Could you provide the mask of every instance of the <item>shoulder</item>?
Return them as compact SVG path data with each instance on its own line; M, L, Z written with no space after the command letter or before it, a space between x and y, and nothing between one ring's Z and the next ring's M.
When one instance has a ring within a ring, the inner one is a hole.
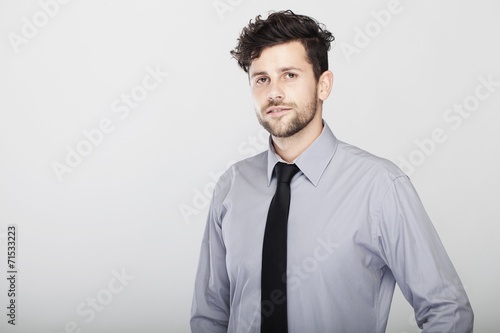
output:
M409 203L409 207L416 204L418 198L409 178L396 164L389 160L375 155L355 146L339 141L336 155L339 173L352 190L360 194L361 197L365 197L368 201L373 220L378 221L383 213L384 209L388 211L396 211L395 208L401 206L396 201L401 200Z
M339 141L335 157L342 166L345 171L355 177L362 179L370 178L373 182L378 183L382 182L388 185L399 178L409 178L399 167L389 160L375 155L360 148L342 141Z
M257 177L261 177L267 175L267 150L256 155L239 161L233 164L221 175L216 184L214 191L214 201L220 203L226 197L233 187L242 182L250 182Z

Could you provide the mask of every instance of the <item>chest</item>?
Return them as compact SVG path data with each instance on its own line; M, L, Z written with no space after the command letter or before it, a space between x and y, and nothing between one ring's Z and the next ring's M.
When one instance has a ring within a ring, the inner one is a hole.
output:
M328 187L314 186L304 177L294 180L291 186L291 197L287 236L287 265L291 278L298 274L314 274L319 276L338 277L348 266L353 274L371 265L374 259L372 248L374 232L370 217L372 209L371 198L360 189L340 189L331 181ZM275 184L261 186L245 184L244 191L237 191L238 187L234 188L226 200L222 231L226 248L226 262L231 279L260 279L262 260L262 247L268 209L275 190Z

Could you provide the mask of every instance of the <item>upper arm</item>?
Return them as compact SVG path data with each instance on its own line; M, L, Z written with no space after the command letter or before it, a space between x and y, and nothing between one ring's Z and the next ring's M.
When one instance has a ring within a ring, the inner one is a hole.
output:
M379 233L378 242L386 264L391 270L403 294L414 309L417 323L426 332L472 332L473 315L469 302L459 278L419 198L408 177L402 176L395 179L389 187L381 201L378 221Z
M202 242L196 278L190 321L192 332L226 332L229 318L229 280L226 268L226 252L224 242L222 235L222 224L220 210L215 193L214 194L209 210Z

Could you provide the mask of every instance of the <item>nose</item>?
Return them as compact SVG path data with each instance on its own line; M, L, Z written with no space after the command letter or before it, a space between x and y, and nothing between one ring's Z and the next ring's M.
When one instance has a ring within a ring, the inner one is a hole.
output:
M269 89L267 93L267 98L269 102L279 102L283 100L284 98L284 93L278 82L274 82L270 84L269 85Z

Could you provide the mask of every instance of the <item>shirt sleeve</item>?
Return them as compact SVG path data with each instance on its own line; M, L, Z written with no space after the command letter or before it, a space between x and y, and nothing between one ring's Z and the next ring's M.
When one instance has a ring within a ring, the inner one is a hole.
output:
M226 268L225 258L226 252L222 236L222 232L221 217L216 203L216 194L214 190L214 195L211 202L204 234L202 242L193 298L190 324L192 333L218 333L227 332L227 328L229 319L229 280Z
M395 179L389 187L382 200L378 219L379 225L378 241L384 261L394 276L398 285L406 299L413 307L417 324L425 333L436 332L462 333L473 331L473 312L461 282L412 184L407 176L400 176Z

